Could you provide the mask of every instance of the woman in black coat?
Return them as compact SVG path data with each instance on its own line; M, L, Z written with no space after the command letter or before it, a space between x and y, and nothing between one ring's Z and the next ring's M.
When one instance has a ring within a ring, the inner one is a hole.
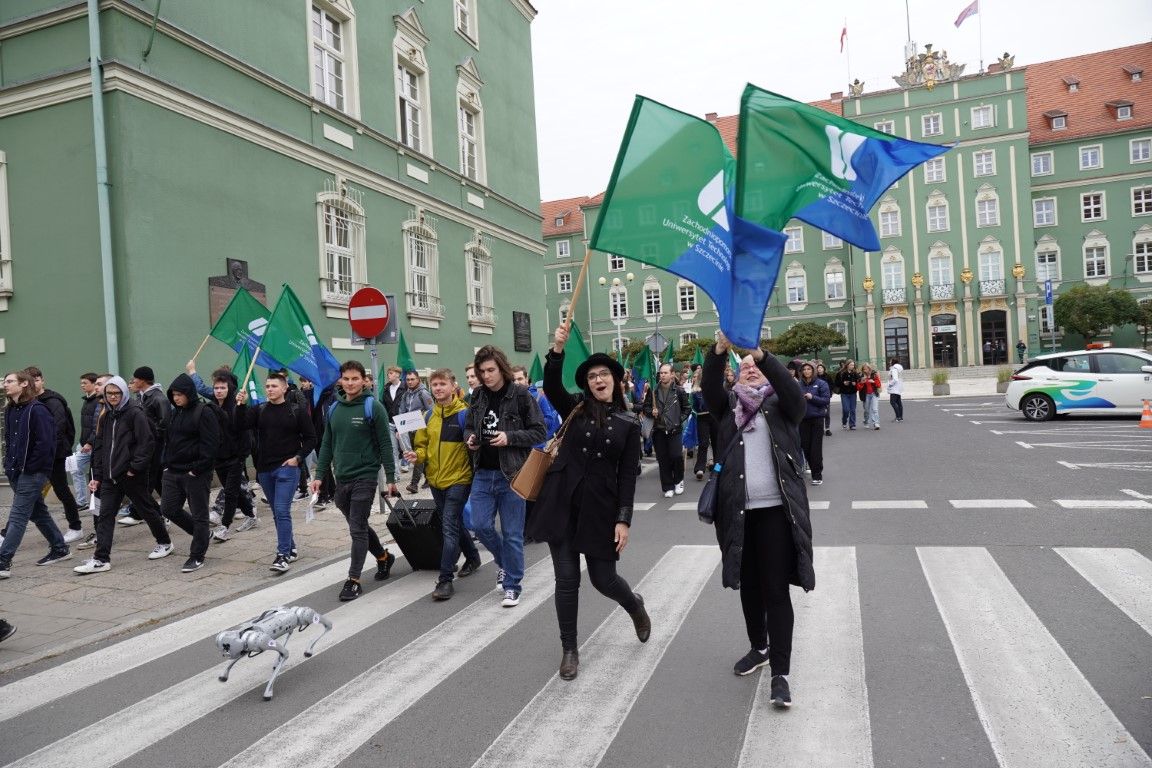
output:
M718 479L714 524L722 555L723 586L739 590L751 650L733 666L736 675L746 675L768 664L772 672L771 697L775 707L791 706L788 682L794 616L788 588L793 583L809 591L815 587L811 527L797 426L805 415L806 403L798 383L777 359L757 348L742 359L736 385L729 391L724 388L724 368L730 344L721 332L703 367L702 390L719 432L716 450L718 461L731 446Z
M584 554L591 584L602 594L616 601L632 618L639 641L646 642L652 628L642 600L616 572L616 561L628 542L636 480L639 472L641 441L639 419L627 409L620 386L624 372L620 363L603 354L593 354L579 366L575 378L583 393L574 396L565 389L562 376L567 325L558 327L544 366L544 393L566 423L559 453L548 471L534 507L535 513L526 533L531 539L549 542L556 579L555 602L563 652L559 675L564 681L576 678L578 669L577 622L580 576L579 555Z

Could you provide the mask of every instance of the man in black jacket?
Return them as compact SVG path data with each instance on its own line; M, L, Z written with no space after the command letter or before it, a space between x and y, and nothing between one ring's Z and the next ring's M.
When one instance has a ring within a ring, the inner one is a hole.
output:
M652 441L658 464L662 489L665 497L682 494L684 490L684 461L682 435L684 425L691 413L688 395L678 383L671 363L664 363L659 368L658 383L648 388L645 394L642 409L643 414L653 419Z
M98 376L93 372L86 372L79 377L83 401L80 418L80 431L78 439L79 449L76 454L77 467L72 475L73 485L78 506L83 509L90 505L88 486L92 443L94 439L101 401L97 386Z
M83 538L82 524L79 513L79 507L71 487L69 477L65 467L66 459L72 452L76 434L74 419L67 402L63 396L56 392L45 388L42 373L38 367L30 366L25 370L33 378L34 396L47 407L55 422L56 434L55 454L50 479L52 490L62 504L69 529L65 534L65 541L70 544Z

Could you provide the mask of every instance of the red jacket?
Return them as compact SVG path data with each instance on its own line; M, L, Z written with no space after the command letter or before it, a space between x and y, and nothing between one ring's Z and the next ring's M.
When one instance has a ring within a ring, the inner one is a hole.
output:
M861 378L856 385L857 390L864 395L875 395L879 393L881 389L881 381L879 375L875 371L867 378Z

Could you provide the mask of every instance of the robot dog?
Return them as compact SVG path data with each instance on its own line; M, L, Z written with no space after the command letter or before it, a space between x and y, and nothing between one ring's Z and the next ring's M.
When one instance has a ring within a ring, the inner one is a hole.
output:
M311 657L315 646L323 636L332 629L332 622L321 614L305 606L272 608L234 629L225 630L217 635L216 642L223 656L232 659L218 679L225 683L233 666L242 658L256 656L268 650L275 650L279 656L263 695L265 701L272 700L274 683L289 655L285 646L295 630L303 631L313 624L323 624L324 631L312 641L304 653L305 658Z

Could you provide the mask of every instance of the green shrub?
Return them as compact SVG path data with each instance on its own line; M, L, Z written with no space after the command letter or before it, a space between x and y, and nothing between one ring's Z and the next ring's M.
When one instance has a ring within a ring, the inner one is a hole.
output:
M996 380L997 378L997 383L1004 383L1011 380L1013 373L1012 369L1007 367L1002 367L997 370Z
M932 383L935 385L940 385L947 384L949 379L949 373L947 369L940 369L933 372L932 377Z

